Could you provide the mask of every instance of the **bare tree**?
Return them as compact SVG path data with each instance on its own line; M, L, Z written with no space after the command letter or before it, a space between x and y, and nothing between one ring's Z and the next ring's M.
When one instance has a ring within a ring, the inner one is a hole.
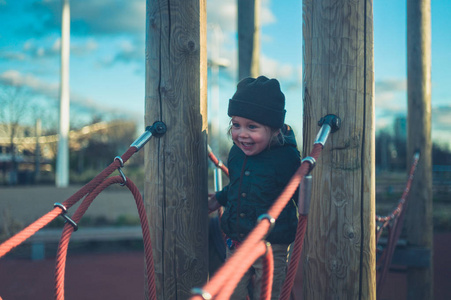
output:
M1 130L0 134L6 136L9 140L9 151L11 155L11 163L10 184L17 184L17 173L18 169L17 156L17 151L14 139L24 133L20 130L22 122L27 116L27 112L29 105L30 94L29 90L22 86L3 85L0 91L0 130Z

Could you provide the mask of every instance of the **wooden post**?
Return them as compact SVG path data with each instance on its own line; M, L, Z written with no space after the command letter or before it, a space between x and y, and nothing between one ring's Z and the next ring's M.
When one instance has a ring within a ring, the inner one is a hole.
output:
M260 33L259 16L260 0L251 0L241 1L237 0L238 8L238 59L239 65L238 80L251 76L255 78L260 75L259 64L260 43L259 40Z
M303 257L304 271L304 299L376 299L375 264L375 143L373 36L373 13L371 0L303 0L304 69L304 140L303 155L307 155L312 149L314 140L319 128L317 124L321 117L330 114L338 115L342 120L341 128L329 138L317 163L316 167L312 172L314 185L312 189L312 199Z
M208 265L207 150L207 65L206 38L206 0L147 0L146 25L146 52L145 123L147 127L157 121L163 121L167 127L167 133L160 138L151 139L145 149L145 202L150 224L152 244L154 253L157 294L157 299L188 299L192 288L201 286L207 281Z
M409 246L425 248L430 250L430 265L426 268L409 268L407 273L408 283L407 299L433 299L433 268L432 261L433 239L433 221L432 214L433 210L432 197L432 170L431 155L432 151L431 136L431 7L430 0L408 0L407 5L407 41L408 85L408 141L407 146L408 168L411 163L413 153L418 149L422 154L409 196L409 200L406 212L406 226L407 238Z

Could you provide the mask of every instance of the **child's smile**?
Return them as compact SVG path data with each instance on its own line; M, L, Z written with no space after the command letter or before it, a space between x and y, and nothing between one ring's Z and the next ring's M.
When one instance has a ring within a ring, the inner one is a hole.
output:
M231 131L232 139L237 146L248 156L257 155L268 147L271 139L271 129L266 126L249 119L241 117L234 116L232 119L232 124Z

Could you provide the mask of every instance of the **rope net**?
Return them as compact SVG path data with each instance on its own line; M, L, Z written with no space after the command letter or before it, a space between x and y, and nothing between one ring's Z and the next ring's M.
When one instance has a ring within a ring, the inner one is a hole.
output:
M156 293L154 269L149 228L144 206L140 192L130 179L126 178L121 171L120 167L136 152L136 148L130 147L120 159L116 159L105 169L73 195L61 204L0 245L0 258L22 243L57 217L63 213L84 197L82 202L73 215L71 221L64 225L57 252L55 268L55 299L64 300L64 280L68 246L72 234L76 229L73 225L79 222L95 198L108 186L119 183L127 186L134 196L141 221L145 252L147 287L146 294L151 300L156 300ZM262 280L261 299L270 299L273 277L273 261L272 248L264 240L272 225L270 218L263 218L249 235L237 251L218 271L215 275L205 286L203 290L212 295L217 299L229 299L240 279L258 258L263 257L264 274ZM276 220L298 187L303 177L310 172L312 165L307 161L302 163L272 207L268 210L268 215ZM292 253L291 261L283 288L287 291L282 293L280 299L288 299L294 280L304 238L307 221L307 216L301 216L294 244L295 248ZM315 160L318 158L323 146L319 144L315 144L310 156ZM228 175L228 170L210 151L209 158ZM107 177L118 168L122 176Z
M61 214L61 208L54 208L54 209L40 218L6 241L0 245L0 258L1 258L14 248L22 243L41 229L47 225L53 220ZM101 183L115 170L121 166L121 162L118 160L114 160L111 164L89 182L69 198L62 203L63 206L68 209L71 207ZM121 157L124 163L136 152L136 148L130 147Z
M192 289L194 294L190 299L194 300L211 298L218 299L229 299L238 283L249 268L258 258L263 257L264 272L262 282L261 299L271 299L271 292L274 266L271 246L264 241L272 225L270 218L262 218L236 251L201 289ZM95 198L108 186L119 183L126 186L134 196L141 222L144 243L147 286L146 294L149 299L156 300L156 293L154 269L149 227L142 198L138 189L130 179L125 177L120 170L124 163L136 152L136 148L130 147L120 159L116 159L104 170L62 204L64 208L69 208L85 196L81 204L72 217L75 224L81 219ZM377 288L379 293L390 264L401 231L407 199L419 159L419 153L416 152L404 192L395 210L388 216L376 216L376 220L379 224L376 229L376 243L378 242L383 230L387 229L389 236L387 245L377 261ZM286 276L279 299L289 299L298 267L308 220L307 215L300 215L297 231ZM75 228L68 221L64 226L57 252L55 271L55 299L64 299L64 283L66 260L69 241ZM0 258L30 237L61 214L62 207L55 208L0 245ZM290 200L304 177L311 171L312 163L304 160L301 165L292 177L281 194L267 212L270 217L276 219ZM323 144L314 144L310 157L316 162L323 148ZM228 170L214 155L210 149L209 157L217 167L222 169L228 176ZM115 169L119 169L122 176L115 176L107 178Z
M376 228L376 244L378 243L382 233L386 227L389 237L386 247L380 254L376 264L377 270L377 294L380 294L382 286L392 260L393 254L401 232L404 215L407 199L417 166L420 157L419 153L415 153L407 182L403 194L396 207L391 214L384 216L376 215L376 221L379 225ZM249 249L241 250L242 255L235 253L236 259L229 263L231 267L223 266L224 270L220 269L221 273L214 276L219 278L212 278L210 282L204 286L201 291L214 298L222 294L224 289L234 289L240 280L226 281L238 267L240 267L239 261L246 260L246 266L248 269L257 258L247 257L244 254L252 248L249 246ZM307 225L308 215L300 215L298 225L296 237L294 242L286 277L279 298L284 300L289 299L298 267L303 245ZM286 205L285 200L281 200L287 193L292 197L290 184L299 184L307 172L305 172L306 163L303 163L290 182L287 187L273 206L267 213L272 216L280 213L280 206ZM267 228L260 226L260 228L254 230L251 234L260 238ZM217 167L222 169L225 166L218 164L218 160L213 153L209 153L209 157ZM322 148L318 149L313 148L311 156L316 160ZM239 279L245 274L240 270L239 274L235 273L235 276ZM191 299L202 299L198 294ZM258 242L258 240L251 239L254 242ZM247 242L247 245L251 245L251 242ZM262 295L261 299L267 299ZM249 265L248 260L252 260Z
M64 299L64 281L67 252L70 238L78 223L93 201L104 189L113 184L119 183L126 186L134 196L140 218L144 244L147 285L146 293L151 300L156 300L156 293L153 258L148 221L142 198L138 188L130 179L125 177L120 168L133 154L137 152L137 147L131 147L120 157L115 158L112 163L82 188L61 204L55 205L55 208L0 245L0 258L25 241L60 215L71 221L65 223L58 247L56 260L55 273L55 299L59 300ZM70 220L65 214L67 209L71 207L84 197L85 197ZM117 168L122 176L107 177Z

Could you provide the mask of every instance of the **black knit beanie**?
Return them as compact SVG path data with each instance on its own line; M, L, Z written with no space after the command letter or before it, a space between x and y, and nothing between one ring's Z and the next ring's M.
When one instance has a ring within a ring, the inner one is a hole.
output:
M281 92L279 82L275 79L269 79L264 76L259 76L257 79L249 77L242 80L237 84L237 89L231 100L229 100L228 113L229 117L236 116L243 117L273 128L278 129L283 126L286 112L284 108L285 104L285 95Z

